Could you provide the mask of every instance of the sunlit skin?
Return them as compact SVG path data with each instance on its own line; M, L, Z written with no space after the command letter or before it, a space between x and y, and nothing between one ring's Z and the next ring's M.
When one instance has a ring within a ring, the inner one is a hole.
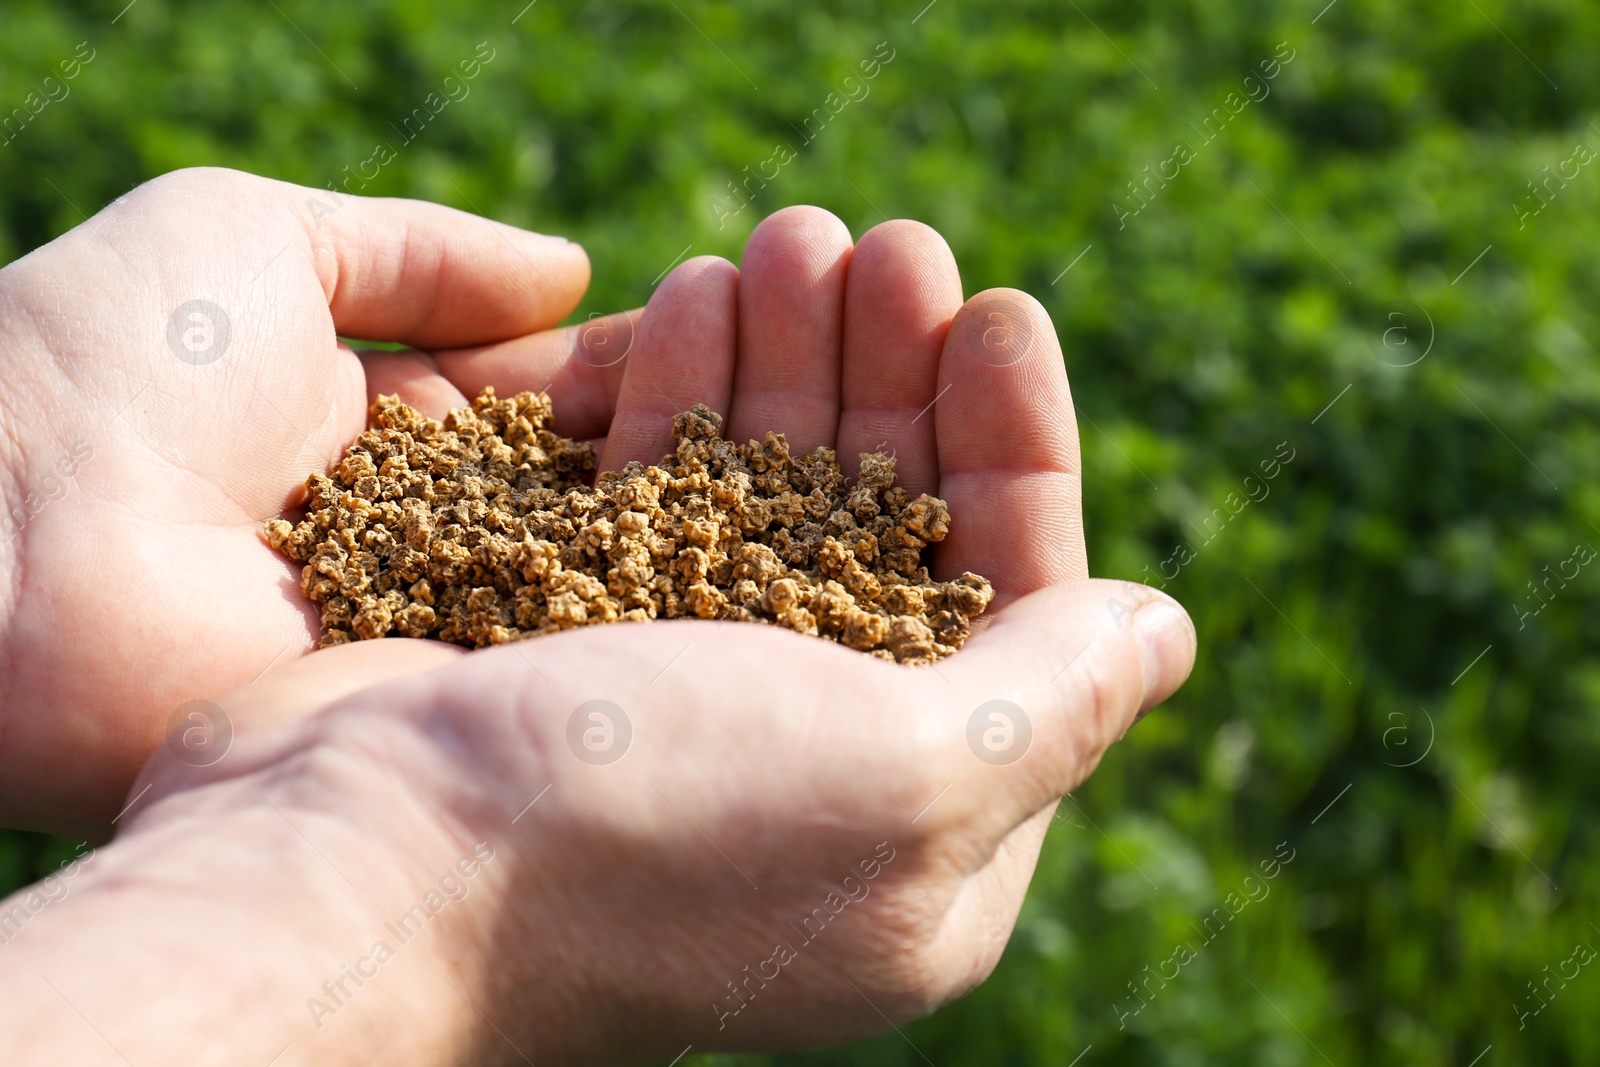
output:
M349 201L317 231L294 187L209 171L171 177L1 274L7 319L41 392L62 379L112 414L145 379L162 385L117 420L74 491L30 521L20 548L27 611L10 614L11 639L32 640L6 702L5 811L10 819L99 828L131 800L115 840L0 955L0 1029L16 1037L17 1062L266 1062L287 1044L314 1063L662 1063L684 1049L811 1047L887 1029L967 991L994 967L1017 915L1055 800L1078 784L1139 715L1181 685L1194 657L1193 627L1170 599L1140 586L1087 579L1076 432L1061 350L1045 311L1025 294L997 289L964 301L953 257L939 235L918 223L888 222L860 238L818 208L787 208L755 229L738 268L716 258L690 259L667 276L642 313L543 333L578 301L588 274L580 251L426 205ZM254 535L360 427L365 399L382 390L440 415L483 387L550 389L560 432L600 440L605 468L666 451L671 415L699 401L725 413L730 437L782 431L798 449L893 450L907 487L944 496L955 518L934 570L986 574L999 592L987 626L938 670L904 668L775 628L687 621L589 628L480 652L394 638L304 655L315 637L290 568ZM165 348L165 316L196 293L238 293L254 283L262 330L236 314L230 353L199 375ZM365 985L328 986L479 842L496 857ZM213 695L238 734L220 761L195 769L161 742L174 706ZM568 742L573 711L598 698L620 707L632 737L615 763L583 761ZM996 699L1019 707L1032 740L1008 762L985 762L968 741L975 709ZM70 256L115 273L67 315L48 277ZM40 429L73 406L28 399L10 441L67 441L78 427ZM359 356L336 346L338 333L413 343L421 352ZM154 292L91 299L130 272L108 241L151 276ZM164 605L146 623L127 624L142 596ZM107 638L148 678L108 662ZM293 251L249 282L286 240ZM51 645L47 623L81 639ZM251 682L286 641L281 664ZM137 515L133 540L112 540Z

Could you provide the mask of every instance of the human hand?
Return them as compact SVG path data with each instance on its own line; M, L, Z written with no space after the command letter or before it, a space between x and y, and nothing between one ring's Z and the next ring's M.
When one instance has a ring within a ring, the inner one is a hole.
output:
M117 839L21 927L0 962L0 1023L16 1063L241 1062L547 1064L662 1062L686 1050L807 1048L876 1032L938 1006L981 981L1005 947L1037 845L1038 814L1083 778L1133 718L1179 685L1194 655L1186 619L1164 597L1121 583L1088 581L1055 586L1017 601L936 673L900 667L771 627L686 621L585 629L473 653L398 639L345 645L304 658L221 700L242 731L225 760L197 769L161 747L139 783ZM1001 698L1032 739L997 753L973 735L981 708ZM418 674L351 691L401 667ZM1104 608L1112 597L1134 607L1120 620ZM0 911L23 915L16 897Z
M1025 294L996 290L964 303L952 255L936 233L912 222L875 228L855 249L839 220L813 208L782 211L756 229L739 270L711 257L686 262L659 288L643 315L596 324L590 349L545 335L433 357L437 366L464 392L547 387L555 398L559 432L605 439L602 468L669 452L671 416L698 401L728 414L726 436L739 441L775 428L788 434L795 453L822 444L838 447L849 470L860 451L892 449L910 491L938 493L950 503L953 530L934 552L935 574L983 573L997 586L993 629L938 671L856 677L869 669L803 639L731 627L706 640L691 629L668 641L659 627L622 627L583 636L596 649L586 655L546 638L517 652L540 666L537 700L576 710L586 697L572 670L621 683L619 673L672 668L673 656L714 641L704 668L725 672L676 693L632 692L654 722L708 716L700 731L749 731L749 751L716 759L710 738L661 758L672 768L689 759L698 782L684 785L711 807L686 813L699 832L709 824L787 844L802 870L826 856L836 875L851 868L842 851L815 847L808 827L865 826L894 800L865 787L939 789L905 769L940 760L873 760L848 734L921 729L914 708L929 709L948 745L994 700L1005 700L1025 722L1038 701L1061 717L1052 751L1015 773L1033 785L1026 818L1014 811L925 845L937 856L952 848L964 859L932 877L906 879L910 910L951 924L933 956L878 985L898 1019L941 1002L986 975L1010 931L1056 798L1083 779L1132 714L1175 689L1193 658L1193 632L1182 612L1142 587L1088 582L1079 499L1077 434L1060 351L1047 313ZM735 1046L807 1043L879 1026L883 1017L826 976L833 957L789 998L737 1019ZM807 825L794 826L762 802L760 757L789 766ZM668 1011L653 1015L661 989L634 989L639 1001L616 1013L612 1027L657 1036L683 1024ZM676 917L651 908L661 900L648 888L617 912L619 936L640 937L622 914L649 914L666 930ZM925 949L936 934L929 927L876 945L892 959ZM1138 611L1157 651L1130 659L1126 615ZM790 710L756 717L745 708L794 702L791 688L814 693ZM746 903L712 895L731 911L729 926L748 934ZM685 929L681 943L717 948L719 930ZM683 969L646 944L642 970ZM1144 699L1106 697L1118 687L1137 684L1145 675ZM669 828L652 821L650 830L623 834L629 841L652 842ZM819 709L853 705L861 711L848 725ZM659 799L644 795L637 803L665 819ZM903 713L892 728L875 721L887 708ZM702 841L686 841L687 853L711 861ZM896 930L893 910L875 915L877 926ZM581 966L577 944L557 974ZM715 802L732 796L765 816ZM859 909L863 929L874 930L873 909ZM794 664L787 683L769 665ZM435 380L418 397L448 392ZM805 775L835 775L823 789ZM841 994L855 1011L827 1007ZM574 861L602 881L604 868ZM711 891L699 884L677 904ZM1121 642L1121 662L1105 642Z
M581 630L473 654L430 674L360 691L296 719L351 686L458 653L398 640L355 644L306 658L223 702L235 723L289 723L244 737L226 762L197 773L158 753L150 792L130 816L129 842L171 820L222 824L208 809L275 814L319 830L305 842L351 879L317 907L367 924L278 968L311 976L369 959L383 925L423 894L426 873L488 840L502 860L377 993L318 992L283 1023L284 1040L317 1045L328 1062L371 1055L380 1036L443 1034L487 1061L611 1062L672 1055L683 1047L782 1048L847 1039L926 1011L978 983L998 959L1016 915L1055 799L1078 784L1137 714L1175 689L1193 661L1193 631L1179 609L1150 589L1083 579L1075 436L1053 333L1035 304L1013 293L979 297L951 321L937 282L960 294L941 241L913 223L885 227L864 239L833 301L792 274L767 289L781 314L761 313L763 258L828 277L840 261L816 254L816 231L835 228L820 212L786 212L756 233L742 280L718 260L690 261L663 286L640 322L625 365L595 358L596 339L537 337L490 349L391 359L406 393L449 405L448 388L476 389L472 375L551 374L553 394L592 398L609 465L662 452L669 413L697 400L729 407L739 431L741 378L746 372L744 330L787 333L891 327L864 348L910 336L923 343L850 388L836 418L843 436L867 426L891 436L912 485L951 497L955 525L935 564L946 574L974 568L993 577L1006 608L958 655L931 672L896 667L811 638L762 627L674 621ZM851 357L799 343L776 388ZM772 415L805 448L827 429ZM609 343L636 325L632 316L593 328ZM582 403L567 406L565 433L583 433ZM389 885L381 903L365 904L369 884ZM421 1003L430 1009L404 1030L397 1023ZM217 847L257 851L246 835ZM968 517L985 537L957 536ZM649 402L660 382L680 394ZM851 319L851 293L871 294Z
M946 498L953 518L949 537L934 550L935 577L952 578L969 569L991 579L997 591L993 610L1048 584L1088 576L1079 495L1078 437L1062 355L1049 316L1034 298L1014 290L989 290L963 303L961 279L947 243L927 225L901 220L875 227L855 247L844 224L822 209L794 206L763 220L749 239L740 268L712 256L691 259L671 272L644 310L597 320L569 331L526 336L498 344L436 353L425 364L404 355L412 374L397 384L402 397L437 417L487 385L506 392L547 389L555 402L556 431L575 437L604 440L601 469L617 469L630 460L653 462L672 450L671 417L700 402L725 416L723 435L731 440L759 439L769 430L785 433L795 455L824 444L837 450L846 473L855 473L860 452L887 450L897 457L900 485Z
M297 570L262 543L259 526L298 501L307 472L325 469L363 428L369 396L387 385L396 361L354 354L338 334L430 347L499 341L552 326L574 307L588 283L589 263L579 247L430 204L346 197L219 169L174 173L140 187L73 231L0 271L0 336L9 364L0 384L0 479L10 514L0 521L0 572L12 594L0 613L0 648L8 665L0 701L0 823L100 837L123 803L129 783L185 701L216 696L315 646L319 619L299 594Z

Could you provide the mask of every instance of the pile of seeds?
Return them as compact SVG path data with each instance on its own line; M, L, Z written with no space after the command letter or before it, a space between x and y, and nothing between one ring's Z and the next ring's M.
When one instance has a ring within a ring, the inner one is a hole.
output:
M944 501L895 486L895 460L886 454L862 454L859 479L849 485L832 449L822 447L795 459L779 433L741 446L718 437L722 418L701 405L674 418L676 450L651 467L636 462L587 483L597 463L593 447L551 433L552 405L545 394L522 393L502 400L489 388L468 407L452 411L441 424L392 397L380 397L371 410L371 424L332 472L309 477L305 519L265 523L268 543L303 566L302 593L322 608L323 646L396 635L481 647L593 624L680 617L770 623L906 664L929 664L958 650L994 594L988 581L968 572L950 583L931 580L922 550L946 536L951 518Z

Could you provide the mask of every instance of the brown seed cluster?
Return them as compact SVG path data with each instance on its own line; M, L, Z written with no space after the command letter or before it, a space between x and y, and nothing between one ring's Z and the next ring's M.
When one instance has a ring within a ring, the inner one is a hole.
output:
M592 446L553 434L550 398L527 392L502 400L490 390L439 423L392 397L380 397L371 410L371 424L331 473L308 478L307 518L296 524L279 519L264 524L268 543L303 566L302 593L322 606L323 646L392 635L435 638L477 648L590 624L665 618L725 619L767 623L834 640L879 657L910 664L928 664L959 649L994 594L988 581L968 572L952 582L934 582L923 563L923 548L945 537L951 519L944 501L896 487L894 457L864 453L858 481L848 485L833 450L823 447L795 459L781 434L740 446L718 437L722 418L701 405L674 418L675 451L653 466L634 463L586 483L597 462Z

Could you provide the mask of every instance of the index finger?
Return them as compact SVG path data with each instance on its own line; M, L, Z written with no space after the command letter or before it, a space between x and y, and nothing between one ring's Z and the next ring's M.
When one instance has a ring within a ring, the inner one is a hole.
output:
M579 440L605 436L613 417L625 369L633 353L643 308L594 317L583 322L490 345L432 352L441 373L466 397L476 397L489 385L503 396L523 391L547 391L554 402L554 431Z
M519 336L558 323L579 302L590 280L590 265L583 248L563 238L534 233L437 204L411 200L349 196L303 229L335 326L340 334L376 341L396 341L422 347L475 344Z

